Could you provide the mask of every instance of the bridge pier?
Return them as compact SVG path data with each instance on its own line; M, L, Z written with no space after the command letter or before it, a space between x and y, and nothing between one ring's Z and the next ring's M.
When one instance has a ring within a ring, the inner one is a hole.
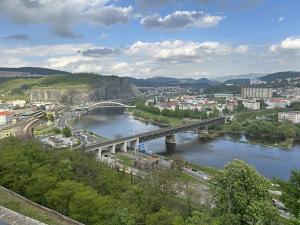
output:
M173 135L166 136L165 141L166 150L167 154L171 154L175 153L176 149L176 141L174 133Z
M115 154L116 150L116 145L110 145L112 146L107 146L107 151L113 154Z
M139 139L134 140L130 141L130 148L133 149L135 154L136 154L139 146Z
M101 158L102 154L102 150L103 149L99 148L95 150L97 150L97 156L96 154L97 159Z
M198 139L200 139L201 138L203 134L208 134L208 126L203 127L205 128L200 128L196 129L197 135L198 135Z
M121 151L126 152L127 152L127 143L125 140L125 142L121 144Z

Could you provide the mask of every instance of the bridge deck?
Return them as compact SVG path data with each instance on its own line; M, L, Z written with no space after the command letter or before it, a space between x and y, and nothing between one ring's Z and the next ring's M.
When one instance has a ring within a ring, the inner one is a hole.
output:
M189 130L193 130L206 127L207 126L217 124L221 124L225 123L226 119L226 117L222 116L221 117L211 118L191 123L189 123L173 127L165 128L140 134L113 140L109 140L104 142L93 145L88 146L83 149L89 150L97 148L99 148L116 144L120 144L124 142L129 141L136 139L139 139L141 143L142 142L150 141L156 139L163 137L169 136L177 133L184 132Z

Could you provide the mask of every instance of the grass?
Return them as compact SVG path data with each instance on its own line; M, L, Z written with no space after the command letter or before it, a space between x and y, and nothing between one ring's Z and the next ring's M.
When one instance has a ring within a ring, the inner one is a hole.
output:
M116 155L116 158L122 161L123 164L129 167L133 167L133 159L125 155L121 155L120 154Z
M20 198L4 191L4 190L0 189L0 205L14 211L39 221L45 223L49 225L63 225L68 224L67 222L63 222L58 218L26 202Z
M54 135L58 133L58 129L51 125L52 126L43 125L41 125L37 127L34 130L34 135L38 136L49 135Z
M203 172L209 174L207 175L213 176L217 175L219 173L219 169L212 167L201 165L199 164L189 163L190 167L191 167L198 170L203 171Z

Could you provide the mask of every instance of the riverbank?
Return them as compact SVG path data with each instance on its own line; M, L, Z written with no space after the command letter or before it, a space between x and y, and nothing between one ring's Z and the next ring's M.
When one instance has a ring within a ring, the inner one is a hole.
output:
M156 125L164 127L181 125L182 124L189 121L190 120L183 119L183 120L181 119L170 117L160 115L156 115L152 113L144 111L137 109L130 109L126 112L128 113L134 117L136 119L144 122L148 122Z
M182 120L175 118L168 117L159 115L155 115L152 113L136 109L130 109L130 110L126 112L129 113L135 119L139 120L143 122L151 123L162 127L174 126L182 124L191 120ZM278 141L279 139L276 137L267 140L274 140L274 143L270 142L266 143L258 137L257 136L257 140L253 139L247 141L246 143L251 144L260 145L266 147L276 147L281 149L288 150L292 148L293 146L293 138L288 138L284 140ZM218 139L225 135L229 133L239 134L243 134L246 132L229 132L226 127L227 126L222 126L221 130L210 130L208 134L203 134L201 138L201 139L205 140L209 140ZM239 141L237 142L241 142L243 141Z

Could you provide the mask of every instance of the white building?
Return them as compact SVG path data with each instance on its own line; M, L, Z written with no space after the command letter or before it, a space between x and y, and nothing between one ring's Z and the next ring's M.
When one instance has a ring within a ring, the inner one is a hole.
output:
M293 111L289 112L282 112L278 113L278 122L289 122L295 124L299 124L300 122L300 112L298 111Z
M257 85L261 84L265 84L268 83L259 79L251 79L250 81L250 85Z
M0 114L0 126L3 125L5 125L13 121L14 117L14 114L10 112L6 111L1 111Z
M268 105L268 108L285 108L291 105L289 104L291 103L290 100L281 98L273 98L264 102Z
M22 108L26 106L26 101L24 100L11 100L7 101L7 104L11 105L13 107L18 107Z
M242 103L245 108L253 110L259 110L260 108L260 102L256 102L255 100L243 100Z

